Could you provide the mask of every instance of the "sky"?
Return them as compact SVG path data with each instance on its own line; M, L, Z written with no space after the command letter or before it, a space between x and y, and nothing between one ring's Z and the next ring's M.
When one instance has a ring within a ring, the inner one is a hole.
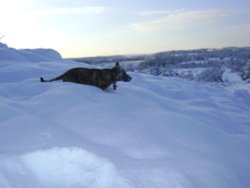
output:
M0 42L8 43L8 46L20 49L25 48L52 48L60 52L63 57L79 57L126 54L140 54L153 53L161 51L194 49L203 48L218 48L232 46L250 46L250 0L244 0L154 0L50 0L0 0Z

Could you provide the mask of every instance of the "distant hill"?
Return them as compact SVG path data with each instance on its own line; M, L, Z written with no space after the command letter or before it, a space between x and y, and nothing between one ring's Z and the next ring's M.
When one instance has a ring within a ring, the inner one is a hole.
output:
M130 61L134 61L143 60L150 55L116 55L112 56L102 56L90 57L74 58L70 58L75 61L82 62L89 64L98 64L109 63L113 63L119 61L119 62Z

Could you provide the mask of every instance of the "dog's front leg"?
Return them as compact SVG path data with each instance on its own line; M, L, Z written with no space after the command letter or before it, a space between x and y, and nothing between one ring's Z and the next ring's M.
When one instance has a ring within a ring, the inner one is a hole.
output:
M115 91L117 87L116 82L113 82L113 88Z

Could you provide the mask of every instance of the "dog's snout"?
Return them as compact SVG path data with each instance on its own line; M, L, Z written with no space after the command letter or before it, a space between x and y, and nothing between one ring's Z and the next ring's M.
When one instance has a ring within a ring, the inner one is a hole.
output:
M128 79L129 81L132 80L132 77L129 76Z
M127 75L126 80L127 82L133 79L132 78L132 77L128 76L130 75Z

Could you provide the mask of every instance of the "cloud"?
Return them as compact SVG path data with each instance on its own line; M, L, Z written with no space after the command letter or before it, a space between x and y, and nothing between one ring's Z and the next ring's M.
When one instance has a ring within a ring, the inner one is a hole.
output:
M181 30L189 27L195 24L206 23L217 20L230 14L226 11L213 10L199 11L193 11L179 10L177 11L159 11L143 12L139 14L142 17L151 18L151 19L143 22L135 23L131 24L130 27L136 30L141 32L145 32L161 30Z
M91 6L89 7L82 7L66 8L54 8L46 9L37 11L36 10L37 14L43 15L60 14L99 14L104 13L107 9L106 7L96 6Z
M140 12L139 15L142 16L157 16L166 15L171 13L171 11L167 11L164 10L160 11L148 11Z

